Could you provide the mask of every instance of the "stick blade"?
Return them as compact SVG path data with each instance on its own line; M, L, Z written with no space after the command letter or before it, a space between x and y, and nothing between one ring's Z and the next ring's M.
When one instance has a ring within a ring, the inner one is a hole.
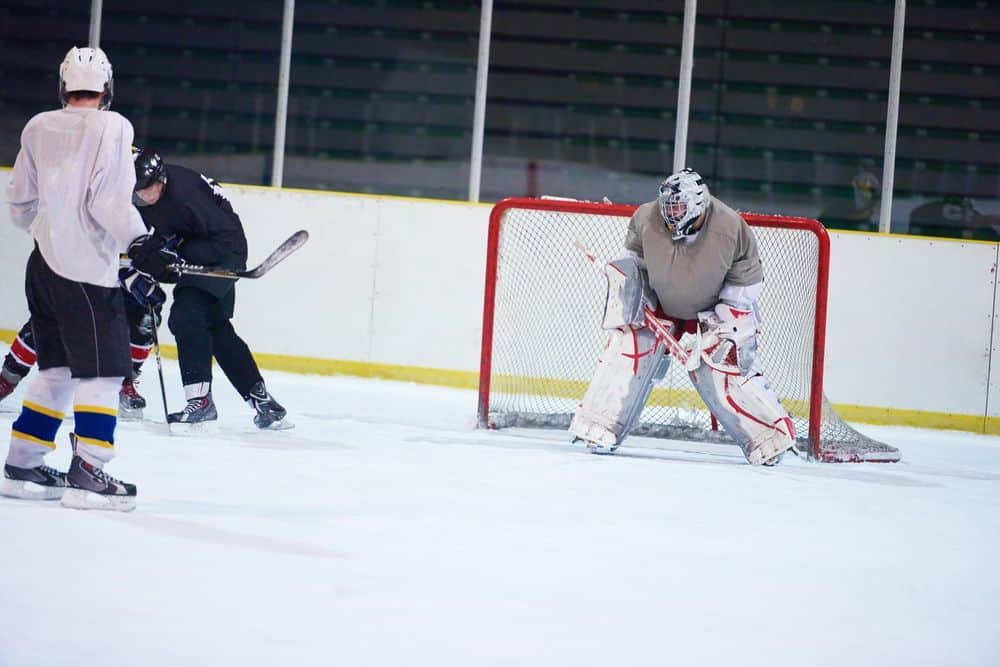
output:
M259 265L251 270L243 272L239 272L239 277L252 278L259 278L300 248L308 241L309 235L307 230L299 230L293 234L280 245Z

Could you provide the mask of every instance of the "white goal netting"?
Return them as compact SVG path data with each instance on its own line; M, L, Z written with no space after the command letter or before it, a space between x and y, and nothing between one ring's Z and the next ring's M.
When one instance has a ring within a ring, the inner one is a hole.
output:
M603 280L575 246L577 239L603 259L620 256L626 228L634 207L550 200L523 199L501 201L492 212L488 253L479 421L481 426L566 428L587 387L607 334L599 328L604 290ZM825 461L896 461L899 450L869 438L847 425L836 413L821 392L829 247L826 232L817 221L744 213L757 238L765 272L765 286L760 302L763 320L759 343L759 356L768 377L794 421L798 440L815 458ZM680 365L673 363L665 379L656 386L633 434L692 440L731 441L714 422Z

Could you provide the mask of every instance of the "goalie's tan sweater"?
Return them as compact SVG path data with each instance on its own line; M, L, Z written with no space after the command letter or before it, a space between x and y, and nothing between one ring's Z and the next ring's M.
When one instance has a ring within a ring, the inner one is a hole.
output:
M662 218L656 201L641 205L631 218L625 240L626 248L645 260L651 285L659 300L661 308L667 315L684 319L694 319L698 312L710 309L719 302L719 295L724 283L740 286L762 283L763 273L756 240L748 224L732 208L712 197L704 224L694 238L674 241Z

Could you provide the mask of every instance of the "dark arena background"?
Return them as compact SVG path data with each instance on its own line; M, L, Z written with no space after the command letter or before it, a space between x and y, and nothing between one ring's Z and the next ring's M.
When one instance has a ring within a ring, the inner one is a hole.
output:
M1000 0L0 0L0 667L998 667L1000 648ZM97 110L109 76L98 46L114 69L111 112ZM654 287L660 310L639 299L644 277Z

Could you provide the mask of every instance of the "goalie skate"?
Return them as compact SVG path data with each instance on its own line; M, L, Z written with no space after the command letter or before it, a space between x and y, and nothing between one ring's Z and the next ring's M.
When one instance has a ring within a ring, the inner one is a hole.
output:
M614 454L619 445L615 442L601 442L602 437L606 440L608 438L606 429L595 429L594 433L588 437L583 437L577 436L571 441L574 443L583 442L588 452L597 455L607 455Z

